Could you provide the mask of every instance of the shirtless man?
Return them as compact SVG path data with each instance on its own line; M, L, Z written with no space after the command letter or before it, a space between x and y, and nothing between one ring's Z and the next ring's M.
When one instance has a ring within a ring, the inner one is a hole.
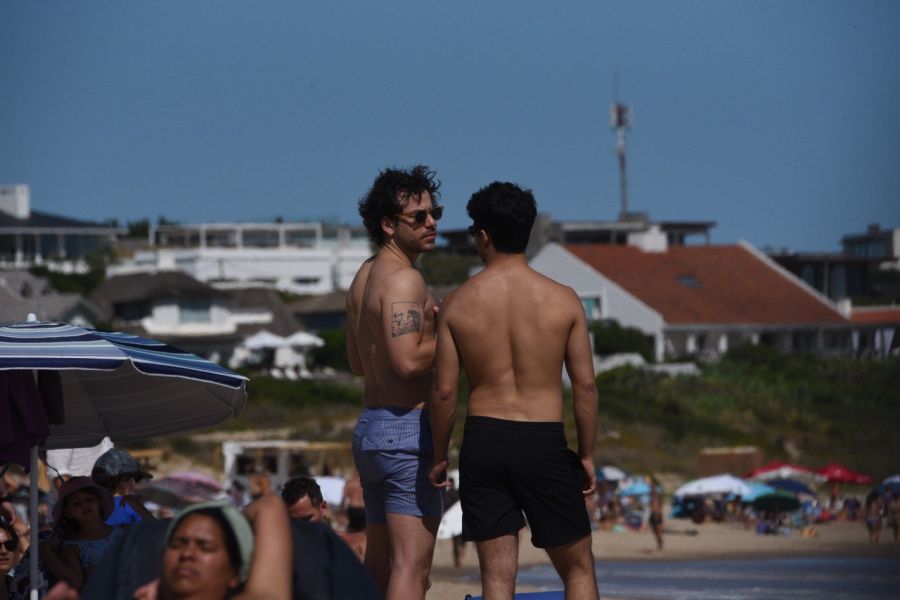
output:
M441 515L441 493L429 484L427 474L434 455L426 402L430 396L433 376L436 301L427 291L422 275L411 266L418 255L435 248L436 224L442 214L433 173L422 165L407 171L387 169L378 176L368 194L359 202L359 211L372 240L378 248L377 254L363 264L351 285L347 298L348 323L347 330L348 359L354 373L365 377L364 409L353 436L354 459L363 485L368 538L364 562L387 599L423 599L428 584L436 533Z
M439 320L435 379L431 409L435 462L428 476L436 487L447 487L448 448L454 422L460 369L465 368L469 387L468 411L459 459L464 539L475 541L480 564L483 596L486 600L511 599L515 591L519 531L524 525L523 510L532 532L532 544L545 549L565 585L567 599L598 598L591 546L591 529L583 495L594 493L595 473L592 457L596 434L597 394L584 308L574 291L530 269L524 253L537 209L532 194L512 184L495 182L473 195L466 208L474 223L469 229L485 268L444 299ZM572 384L578 453L568 450L563 428L563 396L561 375L564 364Z

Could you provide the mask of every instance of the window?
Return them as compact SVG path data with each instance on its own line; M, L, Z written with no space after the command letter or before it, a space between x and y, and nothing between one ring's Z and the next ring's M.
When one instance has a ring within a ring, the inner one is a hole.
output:
M601 320L601 300L597 297L591 297L589 298L582 298L582 304L586 315L589 321Z
M206 323L210 322L210 303L208 299L192 298L194 299L183 299L179 301L179 319L180 323Z

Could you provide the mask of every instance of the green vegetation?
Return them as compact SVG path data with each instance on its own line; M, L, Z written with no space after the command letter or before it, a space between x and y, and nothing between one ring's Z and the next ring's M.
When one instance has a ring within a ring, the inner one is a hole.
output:
M591 324L591 330L594 340L594 349L595 353L602 356L619 353L640 353L647 362L653 362L653 340L637 328L623 327L615 320L608 320Z
M597 379L600 401L599 419L600 431L596 454L597 463L614 463L638 472L674 472L689 476L695 472L697 450L709 446L757 445L768 459L786 459L818 467L834 460L879 477L900 471L900 436L896 435L900 414L900 356L885 361L818 359L808 355L784 355L765 347L736 348L718 363L705 365L700 376L671 377L642 369L622 368L600 374ZM249 386L249 401L243 415L224 424L220 429L235 430L289 427L295 437L349 441L362 404L359 382L349 384L281 380L253 376ZM454 442L457 448L462 436L467 384L461 379ZM566 393L566 432L574 445L571 397Z
M619 432L617 438L603 437L600 452L604 460L612 460L634 469L690 472L694 468L696 450L706 446L757 445L768 458L791 459L816 466L835 460L867 473L887 474L900 468L900 437L896 433L896 423L900 421L900 357L885 361L820 359L807 355L784 355L766 347L742 347L731 352L720 362L704 366L700 377L669 377L642 370L622 368L599 375L601 427Z
M469 270L473 266L481 263L477 256L436 251L422 254L417 261L416 265L428 285L459 285L468 279Z
M321 347L311 349L309 356L311 360L311 366L317 368L329 367L339 371L349 372L350 368L347 356L346 333L344 328L337 329L328 329L318 330L315 334L324 340L325 344Z

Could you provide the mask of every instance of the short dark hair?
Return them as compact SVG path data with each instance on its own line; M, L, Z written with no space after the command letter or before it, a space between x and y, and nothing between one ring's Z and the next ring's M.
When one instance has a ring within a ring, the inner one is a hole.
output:
M385 243L385 236L381 226L381 217L391 217L401 214L406 199L427 192L431 195L434 205L438 205L440 181L435 178L436 173L424 165L418 165L408 170L388 168L381 171L368 192L358 203L359 213L373 243L380 247Z
M292 506L299 500L306 496L308 496L312 504L318 506L323 502L323 498L320 486L312 477L295 477L286 482L283 487L281 493L281 497L288 507Z
M525 253L530 234L537 212L536 203L532 192L512 183L495 181L472 195L467 205L467 213L474 222L474 227L479 230L483 229L488 233L496 250L501 253L510 254Z

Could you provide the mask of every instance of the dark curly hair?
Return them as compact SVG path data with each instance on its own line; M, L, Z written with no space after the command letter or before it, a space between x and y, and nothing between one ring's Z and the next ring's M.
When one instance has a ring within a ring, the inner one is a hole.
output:
M379 247L385 243L385 235L381 227L381 219L386 216L391 217L400 214L407 199L425 192L429 193L435 206L438 206L440 181L435 178L436 173L424 165L418 165L408 170L388 168L381 171L368 192L358 203L359 213L372 241Z
M490 236L494 247L498 252L506 254L517 254L525 252L537 211L535 199L531 191L520 187L512 183L495 181L472 195L467 205L467 213L473 221L476 229L485 230Z

